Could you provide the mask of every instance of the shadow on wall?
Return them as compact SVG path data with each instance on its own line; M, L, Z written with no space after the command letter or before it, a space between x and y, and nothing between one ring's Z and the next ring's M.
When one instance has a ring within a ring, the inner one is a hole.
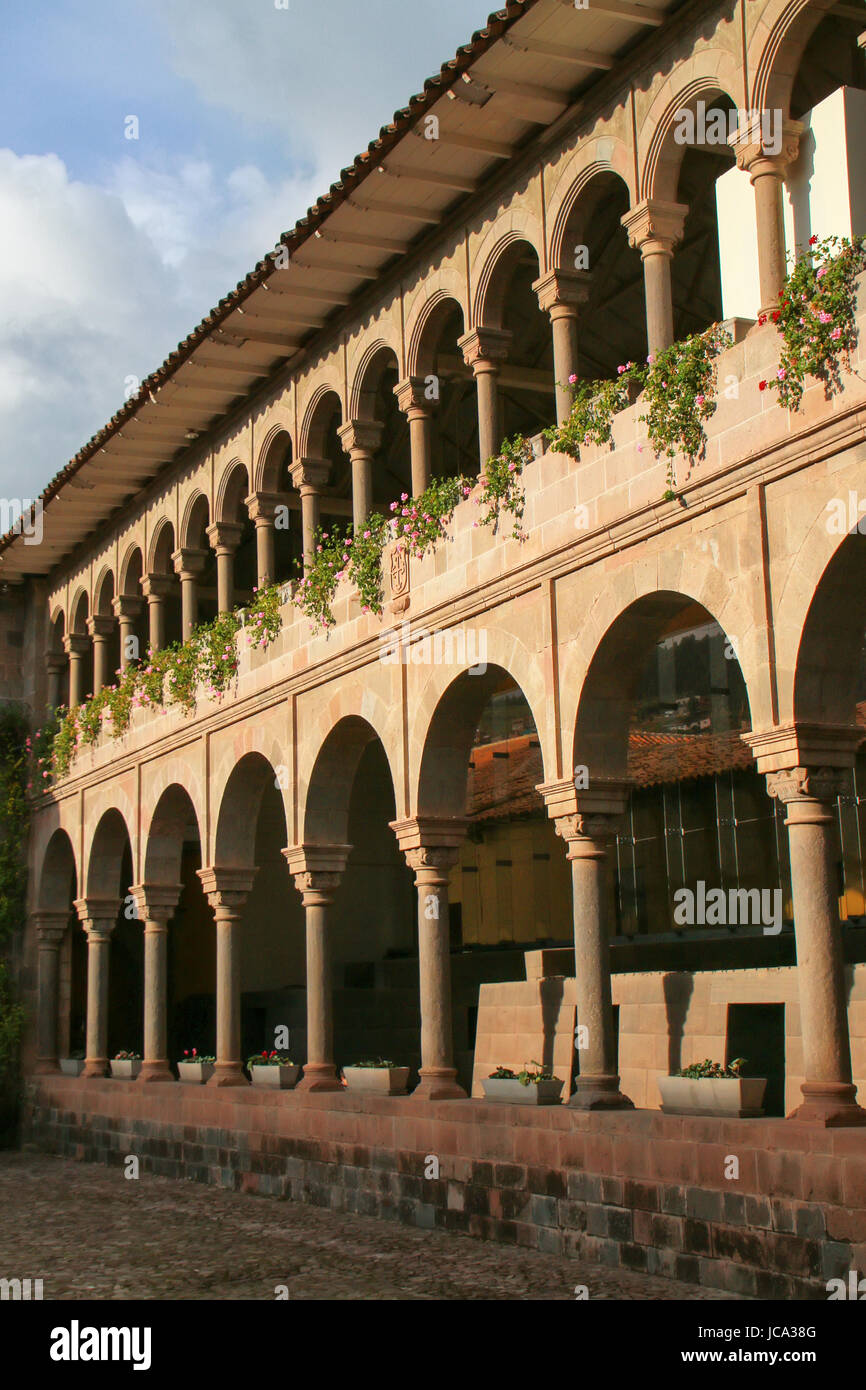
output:
M673 1075L682 1068L682 1048L685 1025L694 988L693 976L689 973L671 973L664 976L662 980L668 1028L668 1074Z

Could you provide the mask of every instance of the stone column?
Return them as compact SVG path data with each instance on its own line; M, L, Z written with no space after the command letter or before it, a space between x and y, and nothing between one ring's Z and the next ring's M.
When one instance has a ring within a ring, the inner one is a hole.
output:
M45 660L48 676L47 701L50 710L56 710L61 704L61 685L63 674L66 668L67 657L52 651L46 653Z
M208 557L207 550L196 548L182 548L172 553L171 557L175 572L179 577L181 588L182 616L182 641L188 641L198 621L198 582Z
M501 363L507 358L512 338L511 333L501 329L478 327L457 341L466 363L471 367L476 381L478 406L480 463L482 472L490 458L498 455L503 441L500 420L498 376Z
M109 672L109 642L115 627L115 618L107 615L95 615L87 620L87 628L93 643L94 659L94 695L113 682L112 678L115 672Z
M246 1085L241 1056L241 941L242 911L254 879L255 869L245 869L208 867L197 871L215 915L217 939L216 1026L216 1062L214 1075L207 1084L218 1087Z
M59 952L69 918L68 913L39 911L34 914L38 946L37 1058L34 1070L37 1074L56 1073L59 1069L57 1035L58 1014Z
M88 947L87 982L86 1058L83 1074L88 1077L103 1077L108 1070L108 1037L109 959L110 943L120 905L120 900L83 898L75 901L74 906L87 936Z
M584 271L553 270L542 276L533 285L541 310L549 315L552 327L557 423L562 424L571 414L573 399L569 378L578 374L578 320L581 308L588 298L592 278Z
M755 194L760 298L759 314L769 313L777 307L779 297L787 272L783 202L783 185L788 168L797 159L803 126L800 122L787 120L783 124L781 147L777 153L769 153L764 148L760 122L754 123L738 133L733 142L739 168L748 172Z
M610 972L609 871L609 843L627 803L627 786L622 782L596 780L594 791L577 793L573 782L561 781L539 787L558 835L568 844L567 856L572 866L573 918L575 961L576 1022L580 1031L580 1073L569 1106L578 1109L633 1109L633 1102L621 1092L617 1065Z
M400 410L408 417L410 435L411 471L411 492L414 497L420 496L430 483L432 470L432 421L433 401L427 397L424 378L411 377L397 384L394 389Z
M217 567L218 611L220 615L230 613L234 606L234 557L243 533L243 525L238 522L215 522L206 529L206 534L216 553Z
M301 500L304 567L308 568L312 563L315 555L315 534L320 522L320 497L329 477L331 466L329 460L302 458L290 465L290 472L294 486L299 490Z
M385 425L377 421L353 420L340 428L339 434L344 450L350 457L352 468L353 521L355 534L362 532L366 521L373 509L373 457L381 445Z
M632 208L621 219L632 247L640 250L644 269L648 351L653 356L671 345L674 340L671 264L674 247L682 238L688 206L646 199Z
M139 652L135 658L130 655L131 647L130 639L136 639L136 621L142 611L144 600L136 595L118 595L111 604L118 620L120 631L120 670L125 671L131 660L141 657L143 653Z
M866 1112L856 1102L856 1088L853 1084L845 978L838 904L836 799L844 789L845 777L838 769L801 766L767 774L768 793L786 804L790 856L804 1068L803 1103L788 1117L829 1127L866 1124Z
M307 1051L303 1077L297 1089L312 1091L340 1091L342 1087L336 1072L334 1054L330 911L351 847L347 845L300 845L283 851L298 890L301 894L305 911Z
M171 575L152 573L144 576L142 580L142 590L147 600L149 625L149 646L152 652L162 651L166 645L166 600L171 593L173 580Z
M412 818L392 823L401 850L414 874L418 894L419 964L421 1019L421 1052L420 1083L413 1094L429 1100L465 1098L466 1092L456 1083L457 1071L453 1063L453 1039L450 970L450 941L448 895L449 873L457 862L468 822L455 819Z
M255 526L257 559L257 585L260 590L268 588L276 581L275 538L275 519L276 509L282 499L278 493L257 492L250 495L245 500L249 515Z
M174 1081L167 1054L167 978L168 924L180 899L181 885L142 884L131 887L138 915L144 926L144 1057L139 1079L144 1082L170 1082Z
M88 692L84 689L85 681L84 661L90 650L90 638L83 634L72 633L66 636L63 640L64 649L69 658L70 680L69 708L73 708L81 704Z

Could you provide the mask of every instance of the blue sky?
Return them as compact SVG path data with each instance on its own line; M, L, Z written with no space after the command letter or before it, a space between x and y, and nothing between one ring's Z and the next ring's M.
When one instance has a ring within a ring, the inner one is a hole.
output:
M14 6L6 0L0 69L0 496L34 496L122 404L128 380L147 375L296 220L435 71L484 23L493 5L483 0L289 0L288 10L269 0L31 0ZM126 139L130 115L138 119L138 139Z

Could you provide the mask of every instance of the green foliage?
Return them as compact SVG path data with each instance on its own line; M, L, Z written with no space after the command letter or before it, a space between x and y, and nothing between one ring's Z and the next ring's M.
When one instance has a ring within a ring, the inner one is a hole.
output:
M645 376L644 370L630 362L620 366L616 380L590 379L570 382L573 396L572 411L566 421L545 431L544 437L554 450L579 460L581 447L590 444L601 446L611 443L613 418L629 405L630 388L642 386Z
M362 1069L394 1069L397 1065L394 1061L380 1058L376 1059L364 1060L353 1063L351 1067Z
M779 306L769 315L782 337L780 364L775 379L759 383L761 390L776 390L781 405L795 411L799 409L808 375L823 382L827 400L842 387L842 367L850 372L850 354L857 342L855 279L866 267L866 238L819 238L813 235L806 250L801 247L779 297ZM758 322L768 322L765 315Z
M16 1000L10 980L6 963L0 958L0 1144L13 1140L16 1127L20 1085L19 1076L20 1043L25 1016L23 1007Z
M717 360L720 353L732 344L732 336L715 323L702 333L691 335L681 342L675 343L654 357L645 376L644 413L639 417L647 426L650 442L656 454L665 454L669 460L667 501L675 496L673 460L679 452L693 460L702 456L706 446L705 423L716 412Z
M497 533L501 514L506 513L513 518L512 538L520 540L524 538L522 523L525 507L525 491L522 480L525 466L533 457L531 444L526 437L519 435L504 441L499 455L488 460L480 479L481 491L476 503L484 509L476 524L490 527Z
M713 1078L734 1078L740 1076L742 1068L746 1063L747 1059L743 1058L736 1058L727 1067L720 1063L707 1059L684 1068L673 1075L694 1079Z
M27 799L28 763L32 742L28 737L26 718L21 710L13 706L5 706L0 711L0 943L24 922L26 887L26 861L24 848L28 825Z
M265 1050L258 1054L254 1054L247 1059L246 1067L261 1066L292 1066L294 1064L288 1054L282 1053L275 1051L268 1052Z
M517 1080L524 1087L544 1081L557 1080L552 1071L544 1067L542 1063L533 1060L518 1073L509 1068L498 1066L490 1075L489 1079L502 1079Z

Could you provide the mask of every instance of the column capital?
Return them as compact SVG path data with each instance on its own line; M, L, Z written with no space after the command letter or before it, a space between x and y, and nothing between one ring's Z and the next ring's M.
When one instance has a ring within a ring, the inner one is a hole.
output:
M243 532L243 526L242 522L218 521L206 527L206 534L217 554L221 552L233 554L239 545Z
M621 221L627 232L630 246L634 249L639 249L643 258L655 254L672 256L674 247L682 238L686 216L689 210L687 205L665 202L653 199L643 199L622 216Z
M457 344L461 351L466 365L471 367L474 372L495 370L497 364L507 359L514 334L507 330L491 327L477 327L459 339Z
M63 647L66 654L70 656L84 656L89 652L91 643L89 638L86 634L74 633L70 633L63 637Z
M257 526L274 523L276 509L285 499L277 492L256 491L245 498L245 504L250 518Z
M365 420L359 419L349 421L338 430L338 434L345 452L351 456L356 451L365 454L374 454L381 445L385 427L383 423L375 420Z
M587 272L583 271L559 269L548 271L533 283L531 288L537 296L540 310L552 315L556 310L569 309L576 315L576 310L587 302L592 282L592 276Z
M460 849L467 833L469 821L459 818L435 817L413 817L390 823L409 867L416 873L416 883L447 882L450 871L458 861Z
M341 844L326 845L303 844L283 849L283 853L298 891L302 894L304 906L325 905L331 902L340 884L347 860L353 846Z
M75 900L73 904L88 938L94 937L108 940L113 932L120 907L120 899L89 896Z
M851 785L844 769L833 767L798 767L767 773L766 782L769 796L780 801L787 806L797 803L832 803Z
M69 913L39 910L31 914L31 919L36 927L37 937L40 945L47 945L56 949L62 940L69 920Z
M535 787L543 798L549 816L554 822L556 834L568 844L568 859L581 857L600 849L600 844L616 834L621 819L627 807L630 783L617 779L593 779L589 787L578 789L572 779L560 779Z
M215 910L219 910L226 916L239 914L253 885L256 872L255 868L248 869L208 866L198 870L197 874L210 904Z
M87 619L87 629L92 639L103 639L111 636L115 628L116 620L114 616L102 614L96 614Z
M330 475L331 465L330 460L308 457L296 459L291 465L289 469L293 484L301 493L306 489L321 491L327 484Z
M427 383L423 377L408 377L396 384L393 389L401 412L407 415L411 419L413 415L426 417L432 414L435 402L426 395Z
M752 182L763 175L772 174L782 180L789 166L798 158L800 137L804 130L803 122L787 119L782 122L782 137L779 151L766 150L761 115L757 115L729 140L736 155L737 167L749 173Z
M181 577L195 577L201 574L208 558L209 553L206 549L184 547L174 551L171 556L173 566L176 574Z
M144 606L144 599L136 595L121 594L112 599L112 608L115 615L118 619L123 618L134 619L142 613Z
M173 592L174 578L172 574L150 573L143 576L141 582L142 591L148 601L159 601L169 596Z
M787 724L740 735L753 752L759 773L766 774L791 771L799 768L810 769L831 768L842 769L854 767L858 748L866 736L866 731L855 725L822 725L793 721Z
M180 884L165 885L161 884L143 883L129 887L134 899L139 918L146 922L156 922L166 925L173 914L180 899L182 888Z

